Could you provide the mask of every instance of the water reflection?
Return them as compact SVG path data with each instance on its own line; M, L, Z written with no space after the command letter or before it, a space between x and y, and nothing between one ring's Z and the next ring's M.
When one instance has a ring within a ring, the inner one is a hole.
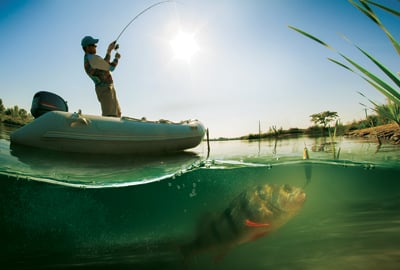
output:
M14 126L6 125L2 123L0 123L0 139L9 141L10 140L10 136L11 132L12 132L18 128L18 126Z
M206 141L190 151L170 155L158 156L108 155L81 154L49 151L14 145L10 146L9 135L16 127L0 126L1 137L0 142L0 173L21 176L49 178L71 183L81 183L91 185L106 185L112 183L119 183L146 182L167 177L196 166L203 162L216 162L223 161L238 162L242 164L257 164L266 165L304 160L303 159L304 148L309 149L309 158L310 164L315 161L362 162L376 165L391 166L398 166L400 162L400 145L383 144L378 146L375 140L371 141L363 139L349 139L342 137L336 138L336 142L332 143L330 138L314 138L302 137L286 139L246 141L242 140L230 141L211 141L209 153ZM308 185L312 177L312 166L304 166L305 181L304 186Z
M111 155L103 155L61 152L41 149L11 144L10 151L11 156L15 157L20 164L28 165L20 171L15 172L23 175L27 174L33 177L49 177L56 180L79 183L96 184L102 184L131 182L150 181L170 175L189 168L193 164L200 161L203 158L197 153L188 151L159 156ZM20 165L13 168L20 168Z
M328 137L320 138L298 137L300 138L249 141L241 140L236 141L212 142L210 159L231 159L240 160L245 162L272 163L288 160L302 160L305 146L308 150L309 160L329 160L376 163L386 166L396 165L400 164L400 145L396 145L388 143L380 145L375 140L347 138L343 137L337 138L334 143Z

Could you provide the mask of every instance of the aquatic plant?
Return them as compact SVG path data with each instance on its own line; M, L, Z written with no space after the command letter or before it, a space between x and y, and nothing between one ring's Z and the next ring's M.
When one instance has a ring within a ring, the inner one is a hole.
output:
M379 105L375 103L374 102L375 108L375 110L379 116L392 120L394 122L400 127L400 104L394 103L393 101L389 100L387 104Z
M340 155L341 148L339 147L337 150L336 146L337 142L336 138L337 130L339 126L339 122L340 121L336 120L335 125L333 129L333 132L331 132L331 128L327 129L329 130L329 136L331 141L331 145L332 149L333 157L334 160L338 160Z
M293 26L288 26L293 30L309 38L335 52L347 62L347 65L343 62L330 58L328 60L358 75L366 81L377 90L387 97L387 99L400 106L400 93L398 89L400 88L400 80L397 75L386 67L365 50L354 44L353 44L358 50L378 67L396 87L392 86L392 85L371 72L350 58L335 49L327 43L308 33ZM375 23L386 35L392 44L397 53L400 55L400 44L385 26L370 6L373 6L393 15L400 17L400 12L370 0L349 0L350 3Z
M269 128L269 133L273 135L271 136L277 137L283 133L283 129L282 127L278 129L277 129L276 125L274 125Z
M368 99L370 103L374 105L374 107L369 109L371 109L376 112L379 117L384 121L389 122L395 122L400 128L400 104L396 103L391 100L387 100L387 104L379 104L375 102L372 100ZM360 93L362 96L366 97L364 94ZM362 105L366 107L368 107L367 106L361 103L360 104Z

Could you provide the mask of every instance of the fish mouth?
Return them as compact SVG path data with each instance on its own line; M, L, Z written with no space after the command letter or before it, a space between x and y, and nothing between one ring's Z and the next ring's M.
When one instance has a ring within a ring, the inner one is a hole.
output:
M296 190L290 194L289 195L289 201L296 202L294 203L299 203L301 204L305 202L307 196L305 192L302 189L298 188L300 189Z
M307 197L305 192L303 191L301 191L297 196L297 198L298 202L303 203L304 203Z
M280 206L282 212L287 212L298 211L303 205L306 200L307 195L306 194L303 189L297 187L293 187L289 185L284 185L282 188L286 195L283 195L282 202L281 200Z

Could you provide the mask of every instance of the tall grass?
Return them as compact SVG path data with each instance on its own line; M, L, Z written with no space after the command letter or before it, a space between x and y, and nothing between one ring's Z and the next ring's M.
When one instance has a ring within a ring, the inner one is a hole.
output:
M398 107L400 104L400 79L396 73L391 71L376 59L369 53L355 44L354 45L360 52L377 66L386 76L386 80L389 80L394 86L378 76L369 71L361 65L335 49L327 43L308 33L293 26L288 26L293 30L309 38L335 52L342 58L342 62L331 58L327 58L332 62L356 74L366 81L377 90L387 97L387 99ZM350 3L375 23L386 35L390 41L398 55L400 56L400 44L381 21L372 8L372 6L382 10L395 16L400 17L400 12L370 0L349 0Z
M336 147L337 139L336 135L338 126L339 126L339 121L337 120L334 128L332 133L330 126L329 129L329 136L331 141L331 145L332 149L333 157L334 160L338 160L340 155L341 148L340 147L338 148Z
M391 100L388 100L387 104L383 104L381 105L370 99L369 99L363 94L359 92L359 94L368 99L368 101L375 107L371 108L371 109L376 112L378 116L382 119L385 119L394 122L400 127L400 104L396 103ZM365 107L367 107L367 106L361 103L359 103Z

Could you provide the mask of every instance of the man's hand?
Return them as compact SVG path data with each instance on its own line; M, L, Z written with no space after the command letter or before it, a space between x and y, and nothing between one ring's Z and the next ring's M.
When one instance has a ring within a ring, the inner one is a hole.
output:
M116 48L116 41L114 41L110 43L108 47L107 53L110 54L112 50Z
M120 59L121 55L118 53L116 53L115 56L116 59Z

